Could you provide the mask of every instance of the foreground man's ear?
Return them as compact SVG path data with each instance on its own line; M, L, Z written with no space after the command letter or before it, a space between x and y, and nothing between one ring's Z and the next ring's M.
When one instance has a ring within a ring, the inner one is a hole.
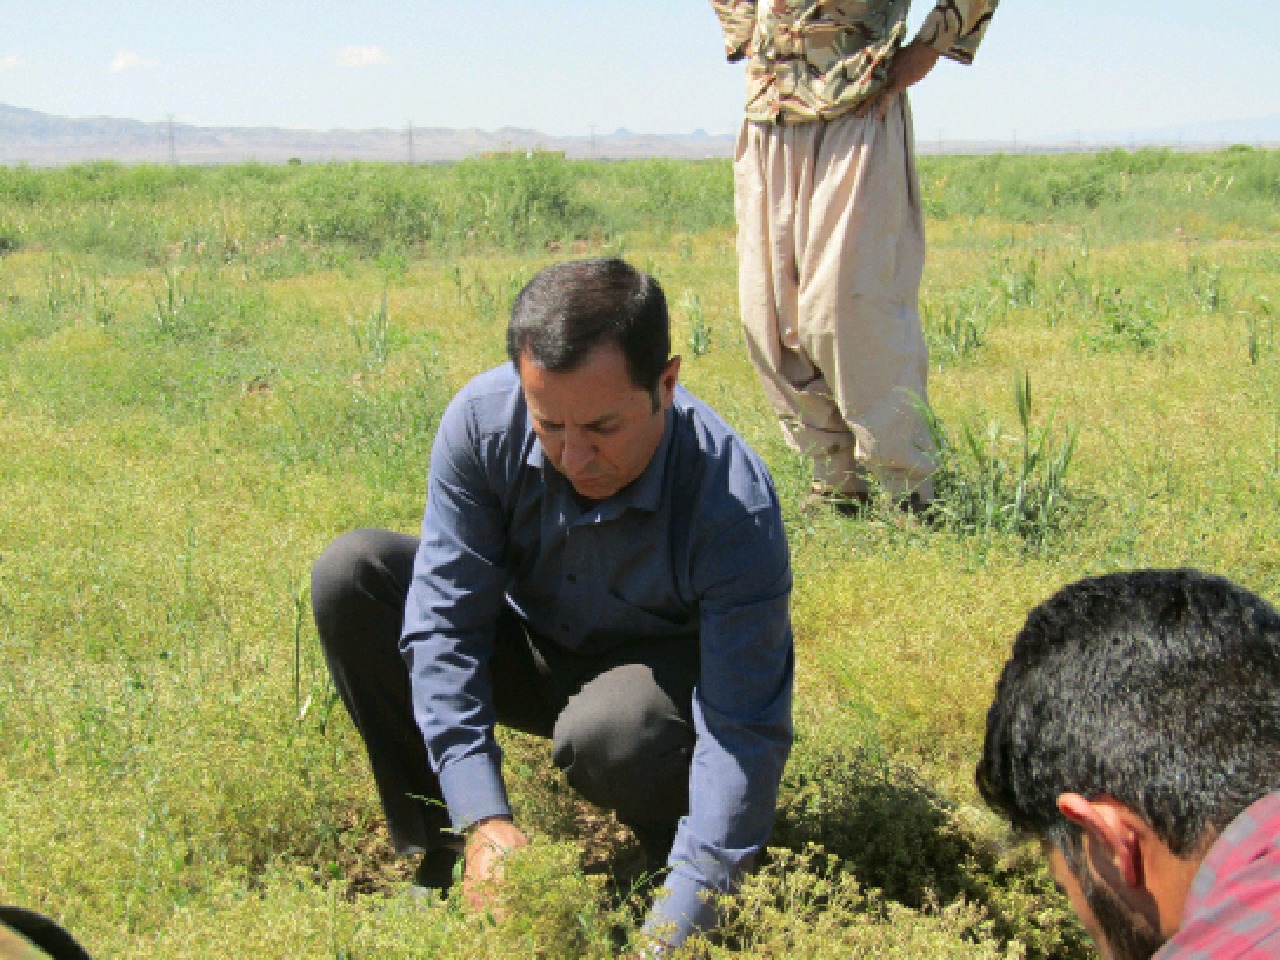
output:
M1176 855L1147 821L1125 804L1106 794L1089 797L1065 792L1057 800L1058 811L1085 832L1085 869L1089 870L1131 909L1145 918L1155 930L1167 938L1179 930L1187 897L1204 852Z
M1116 893L1123 896L1126 888L1143 888L1146 882L1143 843L1143 832L1151 829L1125 805L1104 794L1091 799L1075 793L1063 793L1057 800L1058 810L1064 817L1084 831L1086 838L1085 849L1087 858L1099 877L1115 888Z

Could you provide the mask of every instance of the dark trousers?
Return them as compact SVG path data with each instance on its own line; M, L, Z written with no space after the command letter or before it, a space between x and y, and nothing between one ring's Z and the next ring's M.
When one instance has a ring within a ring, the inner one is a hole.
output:
M655 641L637 637L602 656L579 655L532 635L509 610L499 621L490 669L496 717L501 724L553 740L553 760L578 794L611 811L635 831L650 853L667 853L677 820L687 811L689 770L694 746L691 699L698 675L697 638ZM413 714L408 670L398 646L418 537L365 528L340 537L317 559L312 571L312 605L319 636L335 686L365 744L393 844L400 854L434 850L444 843L449 820Z

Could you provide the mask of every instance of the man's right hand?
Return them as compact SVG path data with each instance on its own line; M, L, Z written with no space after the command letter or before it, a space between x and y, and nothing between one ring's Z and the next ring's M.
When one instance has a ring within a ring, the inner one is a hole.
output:
M897 95L920 81L932 70L940 56L938 51L918 41L914 41L897 51L890 63L886 85L876 97L866 101L854 111L860 117L874 116L878 120L883 120Z
M462 891L465 902L474 910L494 909L496 900L496 890L503 877L503 861L506 855L529 844L526 835L507 817L494 817L477 822L468 830L465 848L465 863Z

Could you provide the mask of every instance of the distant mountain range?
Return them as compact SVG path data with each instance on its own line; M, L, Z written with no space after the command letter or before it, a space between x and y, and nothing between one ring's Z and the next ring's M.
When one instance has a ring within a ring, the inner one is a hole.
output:
M203 127L173 122L149 122L101 117L67 118L0 104L0 165L54 166L91 160L202 165L256 161L265 163L347 161L439 163L492 152L543 150L558 151L575 158L619 159L644 157L699 158L732 156L735 139L731 134L711 135L699 130L687 135L636 134L624 129L591 137L554 137L529 129L505 128L495 131L423 127L315 131L272 127ZM1041 152L1149 145L1200 148L1236 143L1280 146L1280 115L1255 119L1193 124L1185 127L1111 132L1036 142L956 142L919 139L919 150L929 153Z
M492 131L420 127L317 131L267 127L202 127L173 122L149 122L101 117L72 119L0 104L0 165L52 166L103 158L128 163L148 162L198 165L243 162L284 163L293 158L305 162L360 160L388 162L446 162L497 151L558 150L572 157L614 159L642 157L698 158L731 156L735 137L728 135L710 135L700 130L688 135L650 135L633 133L624 129L592 137L552 137L533 130L508 128Z
M1239 143L1261 146L1280 146L1280 115L1273 116L1198 122L1178 127L1168 127L1150 128L1127 135L1139 142L1158 141L1172 145L1227 145ZM1125 143L1125 134L1116 131L1112 139Z

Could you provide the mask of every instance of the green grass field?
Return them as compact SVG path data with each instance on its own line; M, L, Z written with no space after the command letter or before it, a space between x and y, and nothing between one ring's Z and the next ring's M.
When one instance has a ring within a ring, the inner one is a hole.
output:
M311 561L334 535L361 524L417 530L431 435L444 402L468 377L500 361L509 299L540 266L573 255L620 254L660 278L671 302L685 383L719 409L771 463L787 516L796 572L797 743L788 769L770 863L731 904L717 942L690 947L716 957L1089 957L1090 952L1038 864L978 803L970 779L992 684L1025 612L1059 585L1088 573L1142 566L1193 565L1225 574L1280 602L1280 362L1274 320L1280 305L1280 153L1238 148L1214 154L1138 153L927 158L921 167L931 243L922 308L934 366L930 396L947 443L940 522L928 526L881 509L859 520L799 507L809 481L805 464L788 452L747 361L737 322L731 176L727 162L576 163L549 156L490 158L438 169L376 166L0 169L0 899L56 915L101 958L605 958L638 916L624 880L629 840L550 776L543 743L507 737L512 798L536 843L514 866L504 924L405 896L411 865L390 858L359 740L332 696L311 623L306 587Z

